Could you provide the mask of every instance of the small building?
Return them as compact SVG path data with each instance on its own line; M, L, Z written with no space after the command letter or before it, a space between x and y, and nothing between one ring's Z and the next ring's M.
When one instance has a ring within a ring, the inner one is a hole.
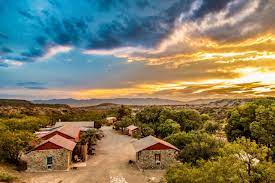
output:
M149 168L156 169L162 169L168 167L168 166L177 162L176 157L178 153L179 149L167 142L152 136L148 136L146 137L141 139L134 142L133 141L133 145L136 151L136 163L139 168L146 169L151 169Z
M133 136L134 134L138 133L139 129L137 126L131 125L127 127L126 126L127 133L129 136Z
M60 122L56 122L54 128L59 127L66 125L68 125L76 127L81 127L90 128L94 128L95 124L94 125L94 121L82 121L76 122L78 121L74 122L64 122L58 121Z
M117 122L117 118L115 117L107 117L106 120L109 125L112 125L116 123Z
M34 172L39 172L55 170L69 170L71 165L72 155L73 151L76 146L76 143L71 140L68 139L57 134L52 137L44 141L35 147L35 149L27 154L26 156L28 165L27 167L27 171Z
M94 125L90 123L72 122L66 122L62 124L60 122L55 126L51 128L43 129L35 133L39 138L42 142L38 145L30 152L26 156L27 166L27 170L31 172L51 171L56 170L66 170L70 169L71 165L78 162L85 162L88 158L88 148L87 144L80 144L80 137L81 133L89 129Z

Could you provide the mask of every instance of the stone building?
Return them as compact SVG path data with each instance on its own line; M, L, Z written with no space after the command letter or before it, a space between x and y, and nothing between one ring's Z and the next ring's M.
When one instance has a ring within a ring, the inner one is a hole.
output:
M72 153L76 145L76 143L59 135L54 135L54 136L42 142L42 143L35 147L35 149L26 155L27 161L27 171L34 172L39 172L55 170L69 170L70 168L72 157Z
M55 127L43 129L35 133L38 137L43 142L38 145L30 152L26 155L27 167L27 171L34 172L38 172L58 170L69 170L73 165L72 161L76 162L84 162L88 159L87 148L87 144L82 144L79 142L81 133L89 129L93 126L93 123L87 122L65 122L63 123L59 122Z
M168 167L168 166L177 162L176 157L178 153L179 149L169 143L155 137L151 136L147 136L147 137L141 139L134 142L133 145L136 151L136 162L137 166L143 169L162 169Z
M129 136L133 136L137 133L139 132L139 128L133 125L129 125L131 126L126 127L127 131L127 133Z

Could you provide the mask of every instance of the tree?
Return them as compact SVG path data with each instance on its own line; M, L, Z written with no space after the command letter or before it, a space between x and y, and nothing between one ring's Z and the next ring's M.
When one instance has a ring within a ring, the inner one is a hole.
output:
M204 127L203 127L206 132L210 134L215 134L217 130L219 130L220 127L218 123L217 122L208 120L208 122L207 120L204 124Z
M175 121L177 120L176 115L176 111L171 109L172 108L163 108L159 114L159 118L158 119L159 123L164 123L167 119L171 119Z
M195 133L187 133L183 131L184 132L178 132L180 133L173 134L165 138L164 140L172 144L178 148L181 149L183 149L186 145L191 143L194 137L193 138L194 134Z
M142 123L154 125L152 126L158 126L159 122L160 124L159 120L160 114L162 110L160 107L154 106L152 107L146 107L142 110L137 113L136 116L137 120Z
M177 111L176 116L176 121L180 124L181 128L181 130L188 132L193 130L197 130L203 127L203 121L201 116L199 112L195 110L189 109L182 109L184 110Z
M198 132L181 132L179 133L173 134L165 138L166 141L176 146L176 147L180 149L180 152L178 157L180 161L185 162L196 164L198 160L204 159L205 160L212 158L219 155L219 149L224 145L222 142L218 141L213 137L210 135L206 133Z
M172 134L180 132L180 125L176 122L171 119L167 119L165 122L161 123L159 127L158 126L159 135L163 138L164 138Z
M132 117L128 116L124 116L122 119L115 124L117 126L115 127L122 130L122 131L127 127L130 125L135 123L135 119Z
M265 145L272 149L274 156L275 154L275 99L260 99L237 107L231 110L228 115L228 120L227 118L228 123L226 126L225 130L229 141L233 141L243 136L247 138L250 138L256 141L257 143Z
M34 134L24 130L17 131L13 131L6 130L6 131L1 133L0 136L0 150L1 158L17 165L18 164L21 157L22 153L26 152L32 149L34 142L38 139L33 135Z
M153 128L149 127L151 126L147 124L141 124L140 126L141 132L141 136L144 137L151 135L155 135L153 134L155 133Z
M168 169L166 176L168 183L194 182L201 183L222 183L226 182L237 183L241 182L244 183L270 183L275 181L275 171L274 173L275 166L271 162L266 160L265 158L267 154L268 148L263 146L259 146L254 142L244 138L238 140L232 144L228 144L223 148L221 148L220 156L206 161L204 160L199 161L197 165L193 167L191 164L187 163L177 165Z
M84 145L85 144L92 145L98 143L96 142L102 138L102 135L98 129L91 128L93 129L90 129L82 133L80 137L80 143Z
M7 127L7 129L12 130L10 131L21 130L26 130L32 132L34 132L38 130L38 129L47 125L50 124L50 119L44 116L36 116L38 117L30 116L23 116L19 118L12 118L8 119L6 118L0 119L0 123L1 123Z
M132 111L130 110L132 109L123 105L122 105L118 108L117 113L117 119L120 120L125 116L130 116Z
M222 142L218 141L213 137L209 135L206 133L194 133L193 136L192 141L183 148L181 150L179 155L179 159L183 162L187 162L189 163L196 164L198 160L207 160L211 158L215 157L219 155L219 149L224 145Z

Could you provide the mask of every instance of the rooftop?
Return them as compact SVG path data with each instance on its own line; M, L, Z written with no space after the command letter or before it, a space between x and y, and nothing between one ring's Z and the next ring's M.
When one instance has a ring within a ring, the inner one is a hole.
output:
M50 142L68 150L73 151L74 147L75 147L76 143L59 135L54 135L53 137L49 139L42 142L42 143L35 147L35 149L49 142Z
M138 129L138 127L133 125L131 125L126 128L129 130L133 130Z
M160 143L173 149L178 150L179 150L178 148L169 143L165 141L152 136L148 136L146 137L141 139L137 141L133 142L133 145L136 151L138 152L154 145L158 143Z
M55 123L55 127L61 127L59 126L69 125L79 127L84 127L93 128L94 126L94 121L75 121L71 122L57 122Z
M49 134L53 133L54 132L59 132L69 136L76 139L78 138L81 128L80 126L77 126L66 124L63 125L55 128L52 129L54 130L41 132L36 132L36 135L40 138L41 138L48 135Z

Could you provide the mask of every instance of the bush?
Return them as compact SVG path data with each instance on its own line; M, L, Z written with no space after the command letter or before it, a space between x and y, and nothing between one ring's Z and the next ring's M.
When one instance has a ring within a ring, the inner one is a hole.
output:
M204 125L204 129L207 133L214 134L215 134L217 130L219 130L220 127L218 123L213 121L208 121L210 120L206 121Z
M17 177L10 175L6 173L0 172L0 182L8 182L8 183L12 182L17 179Z

